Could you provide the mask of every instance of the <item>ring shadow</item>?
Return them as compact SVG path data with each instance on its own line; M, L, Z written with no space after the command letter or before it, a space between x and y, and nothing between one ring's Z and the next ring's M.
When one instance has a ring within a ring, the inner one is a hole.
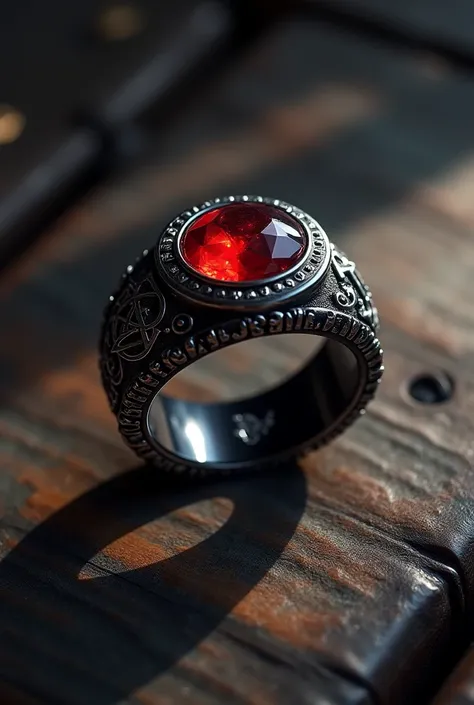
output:
M97 486L57 512L23 538L0 563L0 702L10 705L44 704L105 705L121 702L137 689L168 670L210 634L226 616L270 570L293 535L306 505L306 485L301 469L294 463L277 472L200 483L162 475L144 465ZM215 497L226 497L234 507L228 521L202 542L154 564L116 574L100 566L100 550L139 527L181 507ZM91 557L98 577L80 579L78 574Z

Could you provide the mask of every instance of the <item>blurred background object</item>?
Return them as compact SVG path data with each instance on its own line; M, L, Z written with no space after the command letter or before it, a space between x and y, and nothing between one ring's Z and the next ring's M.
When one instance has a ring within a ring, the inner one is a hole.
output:
M474 65L473 38L466 0L457 0L455 8L429 2L393 7L382 0L338 0L332 4L321 0L278 1L218 0L177 0L173 4L148 1L118 2L95 0L67 4L52 0L40 4L30 0L19 0L4 7L0 31L0 58L3 68L0 78L0 266L13 257L56 216L102 177L147 150L167 124L199 105L202 88L210 99L209 87L249 44L258 45L259 39L290 14L354 31L371 41L380 41L431 57L435 65L443 62L464 68ZM292 120L290 131L298 129ZM314 109L324 109L324 101Z
M0 157L0 262L12 255L55 214L125 155L140 149L140 135L134 131L134 121L153 105L165 114L167 101L192 80L210 59L215 62L220 52L229 52L235 30L235 19L226 5L212 0L179 0L173 3L159 3L143 0L133 3L104 3L94 0L78 3L64 3L54 0L38 3L31 0L22 0L4 7L0 30L0 60L3 67L0 80L0 141L3 146Z

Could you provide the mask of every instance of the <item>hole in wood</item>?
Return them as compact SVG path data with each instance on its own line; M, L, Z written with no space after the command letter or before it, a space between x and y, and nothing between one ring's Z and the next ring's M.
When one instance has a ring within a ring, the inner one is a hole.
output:
M408 389L411 397L416 401L423 404L438 404L447 402L451 399L454 391L454 382L451 376L443 370L435 373L426 373L418 375L410 381Z

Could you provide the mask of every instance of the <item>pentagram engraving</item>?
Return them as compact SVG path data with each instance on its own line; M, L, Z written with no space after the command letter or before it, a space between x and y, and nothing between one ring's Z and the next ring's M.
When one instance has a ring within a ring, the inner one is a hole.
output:
M141 360L149 353L161 331L158 327L164 316L166 305L164 297L155 282L152 275L143 276L138 280L135 275L127 277L120 291L115 297L111 297L105 324L102 331L101 354L100 365L105 386L112 409L116 410L119 403L120 387L124 378L124 364Z
M333 268L337 279L340 283L340 290L334 294L334 300L343 309L356 307L359 315L363 320L375 330L379 328L379 321L377 309L373 305L370 291L363 281L356 268L355 263L347 258L343 253L339 251L332 245L333 252L332 259Z
M133 362L143 359L153 346L160 332L158 326L163 318L165 311L165 299L150 275L138 283L130 279L127 285L117 299L109 323L109 340L111 344L110 354L116 354L123 360Z

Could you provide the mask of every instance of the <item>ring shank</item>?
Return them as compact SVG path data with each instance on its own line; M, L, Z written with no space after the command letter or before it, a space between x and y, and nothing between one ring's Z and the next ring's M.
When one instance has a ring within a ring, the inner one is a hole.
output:
M308 363L291 378L261 395L233 402L206 404L184 401L166 396L166 388L156 394L149 407L146 426L150 444L159 450L163 449L187 462L227 466L260 461L303 446L339 423L356 398L364 376L355 354L346 346L329 338Z

